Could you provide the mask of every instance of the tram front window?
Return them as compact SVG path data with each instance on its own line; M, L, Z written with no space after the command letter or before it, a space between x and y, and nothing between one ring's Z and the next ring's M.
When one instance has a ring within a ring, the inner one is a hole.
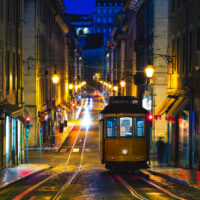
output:
M117 137L117 119L113 117L114 118L107 118L106 121L106 131L107 137Z
M135 118L135 137L144 137L144 118L140 117L136 117L138 118Z
M121 118L120 119L120 137L131 137L132 135L132 118L130 117L123 117Z

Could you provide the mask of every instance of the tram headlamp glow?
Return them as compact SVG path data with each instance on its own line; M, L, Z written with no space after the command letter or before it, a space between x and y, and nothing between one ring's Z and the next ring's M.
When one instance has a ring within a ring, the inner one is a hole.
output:
M123 149L122 152L125 156L128 152L127 149Z

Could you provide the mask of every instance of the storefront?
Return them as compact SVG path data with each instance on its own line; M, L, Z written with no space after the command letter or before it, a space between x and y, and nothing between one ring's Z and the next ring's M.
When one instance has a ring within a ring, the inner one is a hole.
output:
M192 117L191 106L191 100L189 97L183 96L168 96L166 100L163 103L161 107L157 109L156 114L162 114L166 113L165 118L166 118L167 128L167 143L168 151L167 155L168 159L168 163L171 165L176 166L187 168L191 166L191 161L193 160L194 162L194 148L191 147L191 144L194 144L194 137L189 133L192 132L194 133L193 128L191 124Z
M18 165L24 162L24 124L23 126L24 121L22 115L23 117L23 109L11 104L7 103L6 104L0 105L1 115L1 124L0 128L1 138L1 143L0 147L1 155L0 157L1 161L1 167L8 167Z

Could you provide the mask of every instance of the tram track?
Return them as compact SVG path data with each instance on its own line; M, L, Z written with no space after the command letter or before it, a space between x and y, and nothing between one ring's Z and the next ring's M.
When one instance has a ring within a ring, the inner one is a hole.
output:
M186 199L175 194L167 190L155 183L150 180L147 179L142 176L136 176L136 179L134 176L134 183L131 183L130 179L130 175L129 177L129 181L124 175L115 175L115 178L129 191L134 198L144 200L150 200L154 198L150 197L145 197L148 196L144 190L143 192L141 188L138 189L138 188L137 184L140 183L137 181L141 181L147 185L145 186L149 185L149 187L153 187L156 190L154 191L163 195L163 199L171 199L186 200ZM136 190L141 190L140 193L136 191ZM146 190L148 187L145 187L143 186L145 189ZM143 194L139 194L141 193L145 193ZM137 189L135 189L136 187Z
M86 144L87 136L88 132L88 128L87 126L83 131L84 126L83 122L82 122L79 130L68 154L67 159L64 166L60 171L53 174L49 176L43 180L29 188L19 195L14 198L14 200L27 199L28 194L30 197L31 193L33 193L38 191L42 188L40 187L44 187L47 185L51 182L52 184L58 180L62 180L64 178L62 177L67 177L61 184L57 184L59 185L55 195L55 191L52 192L51 199L59 199L63 192L70 184L80 171L82 167L82 164L84 156L84 152ZM80 160L77 166L73 167L75 166L71 167L73 168L71 172L69 170L67 173L67 168L69 167L69 163L73 153L75 153L72 151L76 148L78 148L82 149L80 156ZM84 141L82 146L78 145L76 147L76 145L78 141L82 141L81 135L82 133L83 135L83 142ZM86 102L88 105L83 106L85 107L85 111L86 113L91 106L89 105L87 100ZM72 128L75 129L76 127ZM83 134L82 131L85 133Z

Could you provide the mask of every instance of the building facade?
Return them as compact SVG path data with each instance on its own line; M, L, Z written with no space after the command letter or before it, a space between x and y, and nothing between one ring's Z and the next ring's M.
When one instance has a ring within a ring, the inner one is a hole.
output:
M25 102L25 109L30 113L32 127L30 136L29 137L29 146L34 147L40 145L40 134L42 134L42 144L49 143L53 146L54 142L55 132L63 122L63 118L66 118L66 113L64 104L69 97L66 95L69 95L68 88L68 62L66 58L67 56L67 44L66 35L68 31L68 27L64 21L64 10L63 1L58 1L49 0L51 1L37 0L25 0L24 11L25 18L24 35L24 90L25 94L24 98ZM52 83L52 77L57 76L59 79L58 83Z
M150 0L145 0L144 2L140 1L140 5L137 9L137 15L136 13L137 23L137 38L135 43L136 57L136 70L139 76L143 73L147 65L152 65L154 69L154 74L151 83L144 82L145 78L140 77L141 83L137 85L139 85L139 97L143 100L144 106L151 112L155 115L155 111L160 105L167 96L167 89L168 67L169 62L168 49L168 22L169 16L168 7L168 0L160 0L156 1ZM164 140L167 141L167 124L164 117L158 120L154 120L152 130L152 150L157 140L160 136L164 137ZM145 77L145 75L142 76Z
M199 104L200 100L199 95L199 84L200 62L200 14L198 9L200 6L200 2L197 0L190 0L182 1L176 0L174 1L170 0L169 41L169 54L174 60L173 64L169 65L168 86L168 96L175 99L173 104L166 112L168 127L169 150L168 155L170 163L177 166L184 167L195 168L200 169L200 144L199 129L200 109Z
M93 28L93 32L95 33L99 33L104 34L104 44L106 47L107 43L107 42L110 38L113 26L114 26L116 17L116 13L122 10L124 4L124 0L97 0L96 3L93 14L93 24L94 24Z
M134 45L136 38L136 12L132 11L124 3L124 9L119 14L114 27L111 34L114 40L108 42L109 57L109 78L108 82L118 87L118 95L125 96L133 96L137 97L137 88L134 82L134 75L136 72L136 55L134 49ZM125 81L125 86L121 87L121 81Z
M23 0L10 1L6 0L1 0L0 3L0 167L7 167L20 164L24 162L24 124L23 126L24 118L24 102L23 65L23 42L24 18L23 11L24 5Z

